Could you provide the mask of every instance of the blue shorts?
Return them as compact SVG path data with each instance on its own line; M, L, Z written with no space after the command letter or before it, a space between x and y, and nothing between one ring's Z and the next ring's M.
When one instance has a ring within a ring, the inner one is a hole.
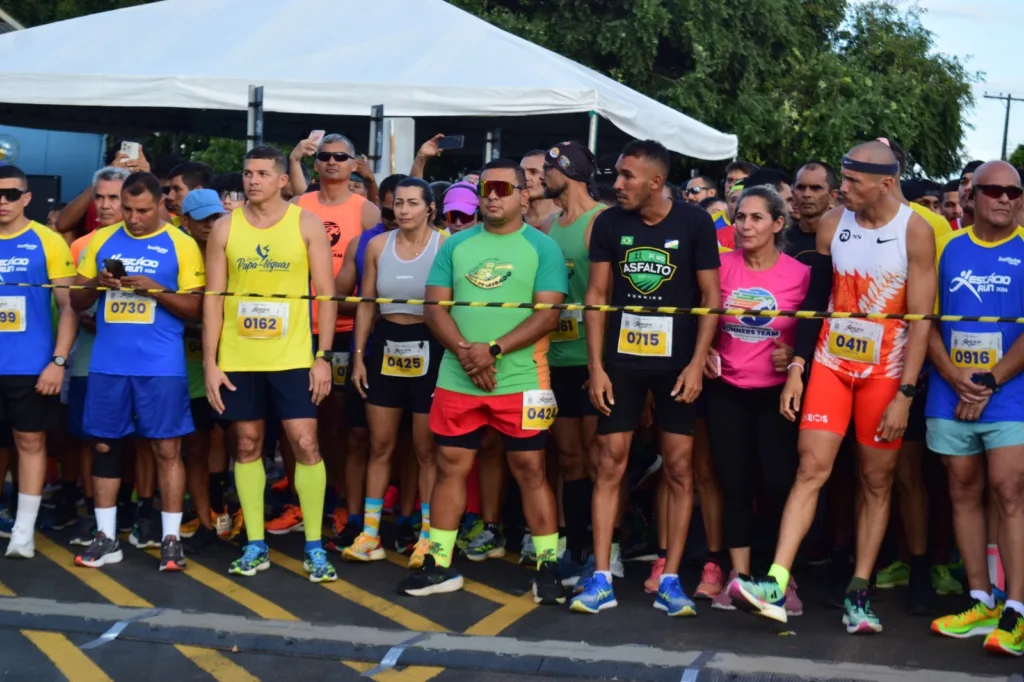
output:
M976 455L999 448L1024 445L1024 421L983 422L969 422L937 418L928 418L926 436L928 449L941 455L962 456Z
M80 441L90 440L90 436L85 432L83 424L87 382L87 377L71 377L68 392L68 432L74 438Z
M185 436L195 431L191 414L188 381L186 377L156 377L122 376L97 373L89 373L83 421L84 430L94 438L119 439L133 434L150 439L167 439Z

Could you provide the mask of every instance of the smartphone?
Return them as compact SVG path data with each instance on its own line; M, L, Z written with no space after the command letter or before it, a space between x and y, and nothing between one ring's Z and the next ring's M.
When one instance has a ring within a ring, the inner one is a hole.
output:
M714 373L716 378L721 376L722 372L721 357L720 355L715 355L711 357L712 361L712 364L714 368Z
M460 149L464 147L464 135L454 135L446 136L437 141L437 146L439 150L447 150Z
M312 142L319 143L321 139L325 136L326 132L325 130L313 130L310 134L309 138Z
M104 269L111 274L113 278L120 279L128 276L124 265L122 261L118 259L104 259Z
M138 160L140 155L141 147L140 143L125 141L121 145L121 153L127 156L127 158L134 160Z

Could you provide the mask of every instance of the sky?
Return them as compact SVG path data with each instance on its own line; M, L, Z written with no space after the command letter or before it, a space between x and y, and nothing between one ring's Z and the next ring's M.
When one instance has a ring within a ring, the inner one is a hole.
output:
M969 159L993 160L1000 157L1005 116L1004 101L983 99L984 94L1010 94L1024 99L1024 72L1020 67L1017 49L1024 34L1024 0L918 0L917 4L925 11L921 19L923 26L935 35L936 51L959 57L966 64L968 71L983 71L983 81L974 85L975 106L968 116L968 122L974 128L968 130L965 139L965 149ZM1015 102L1011 108L1008 142L1008 154L1012 153L1018 143L1024 142L1024 102Z

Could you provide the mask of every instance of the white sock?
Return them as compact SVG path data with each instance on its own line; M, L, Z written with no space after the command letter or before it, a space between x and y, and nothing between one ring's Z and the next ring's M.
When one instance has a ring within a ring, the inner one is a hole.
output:
M995 600L993 595L981 590L970 590L970 597L986 605L990 609L995 609Z
M18 508L13 531L21 533L33 534L42 498L41 495L31 495L20 493L18 495Z
M612 575L610 571L595 571L595 575L602 575L606 579L609 584L611 584L613 579Z
M1019 614L1024 615L1024 604L1017 600L1006 600L1004 607L1004 611L1007 609L1012 609Z
M669 574L663 573L660 578L659 584L659 588L668 579L678 579L678 574Z
M162 532L162 539L171 536L180 539L180 527L183 514L181 512L175 513L161 512Z
M108 539L116 539L116 528L117 506L107 508L95 507L95 514L98 532L102 532Z

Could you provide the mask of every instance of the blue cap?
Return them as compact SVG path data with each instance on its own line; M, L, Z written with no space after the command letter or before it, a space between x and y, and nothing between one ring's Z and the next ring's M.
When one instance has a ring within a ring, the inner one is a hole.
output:
M182 213L187 215L194 220L203 220L218 213L222 214L227 212L224 208L221 200L217 192L211 189L197 189L192 191L187 195L182 203Z

